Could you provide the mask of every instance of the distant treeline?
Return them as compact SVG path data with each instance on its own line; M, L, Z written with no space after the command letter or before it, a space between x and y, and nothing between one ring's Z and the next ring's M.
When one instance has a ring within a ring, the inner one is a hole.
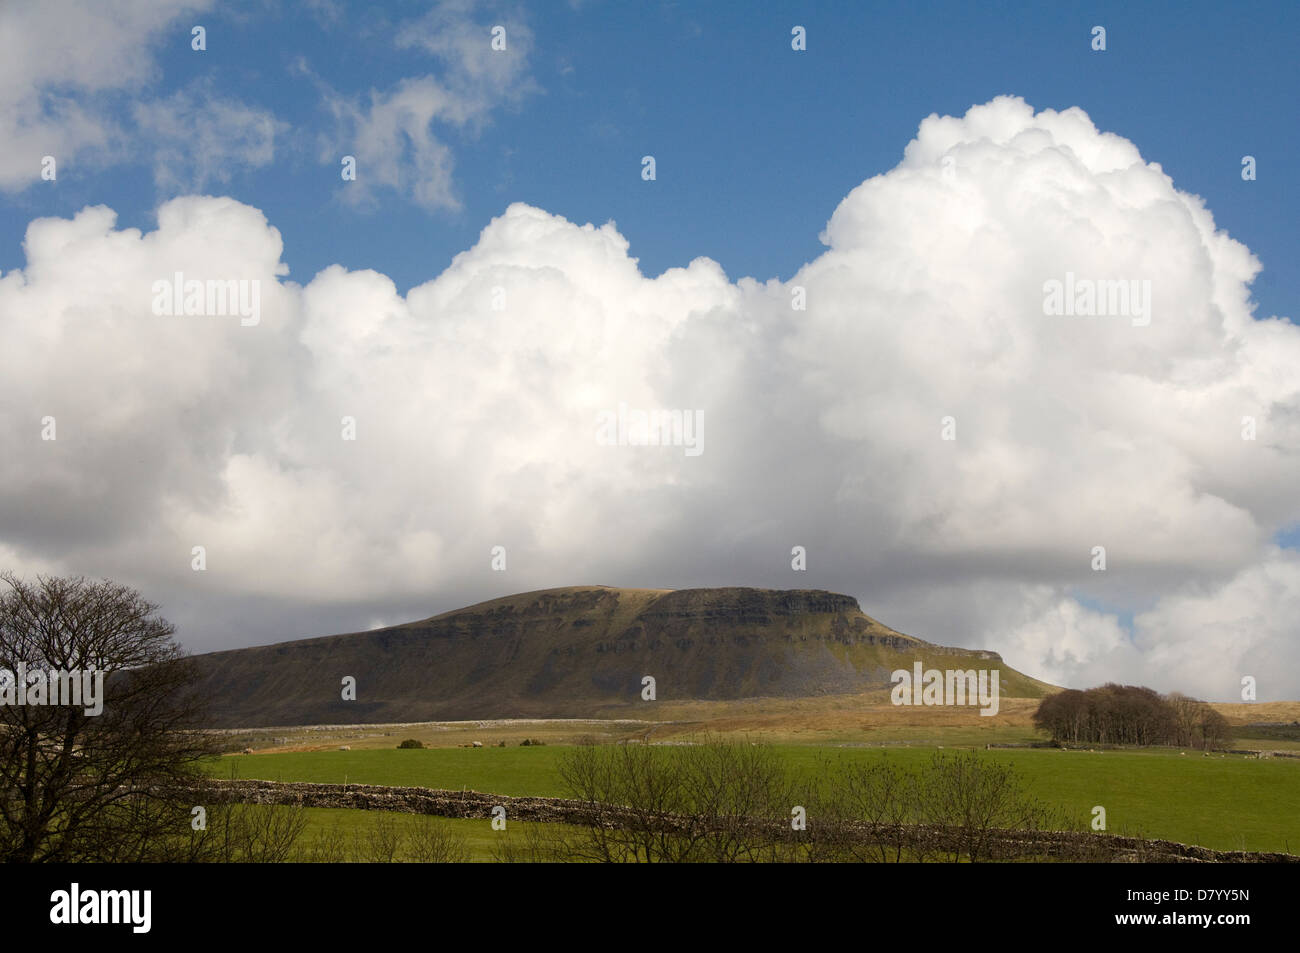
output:
M1231 729L1225 718L1204 702L1176 693L1163 696L1148 687L1109 684L1086 690L1069 690L1044 697L1033 718L1036 727L1049 733L1054 741L1065 743L1156 745L1203 748L1220 748L1231 740Z

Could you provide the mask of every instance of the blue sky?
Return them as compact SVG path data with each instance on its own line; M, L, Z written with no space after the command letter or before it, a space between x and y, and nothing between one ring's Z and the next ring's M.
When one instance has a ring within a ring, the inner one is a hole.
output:
M322 162L314 138L331 133L318 85L297 66L301 61L340 94L364 96L412 75L439 71L425 51L393 48L397 26L424 13L429 3L382 4L391 22L378 22L368 4L343 4L335 21L289 3L236 3L237 16L211 11L175 22L155 40L158 93L209 77L218 93L265 108L290 126L269 166L233 169L229 182L207 181L204 190L258 206L284 235L291 280L304 283L328 264L383 270L403 290L436 276L512 201L526 201L579 223L615 220L645 274L654 275L704 254L720 262L729 277L786 278L823 249L817 238L837 203L859 182L895 167L923 117L958 114L1001 93L1020 95L1036 109L1081 106L1099 128L1129 138L1183 190L1204 196L1220 227L1250 247L1265 267L1253 286L1259 314L1294 317L1300 286L1294 225L1300 218L1295 162L1300 149L1294 102L1300 78L1293 42L1300 29L1300 7L1290 3L1237 4L669 3L546 2L527 5L522 18L534 36L528 71L538 90L492 112L477 130L434 121L433 129L454 150L453 188L462 208L427 210L395 190L380 190L366 209L341 204L337 162ZM146 155L104 168L86 160L63 167L56 188L42 184L0 195L0 269L22 266L21 238L30 217L72 214L86 204L107 203L119 213L119 225L150 228L157 203L182 189L156 189ZM188 47L191 22L208 26L208 50L198 53ZM1258 158L1259 179L1243 183L1239 164L1246 153ZM808 29L807 52L790 50L790 29L796 23ZM1097 23L1107 28L1107 51L1092 52L1090 30ZM658 179L642 182L640 158L655 155ZM490 7L476 14L484 25L497 22ZM354 147L339 140L339 156Z

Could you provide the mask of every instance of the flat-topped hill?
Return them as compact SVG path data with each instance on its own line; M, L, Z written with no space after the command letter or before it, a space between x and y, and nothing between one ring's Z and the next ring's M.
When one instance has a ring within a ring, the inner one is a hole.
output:
M1006 667L995 652L941 647L898 632L863 614L855 598L825 591L730 588L675 590L589 586L535 591L491 600L419 621L380 629L207 654L196 657L214 702L214 727L387 722L519 717L583 717L624 705L649 717L654 703L641 700L643 676L653 676L658 700L717 700L769 696L797 697L860 692L889 687L889 672L922 661L927 668L999 669L1004 697L1038 697L1053 688ZM356 701L341 699L343 677L356 679Z

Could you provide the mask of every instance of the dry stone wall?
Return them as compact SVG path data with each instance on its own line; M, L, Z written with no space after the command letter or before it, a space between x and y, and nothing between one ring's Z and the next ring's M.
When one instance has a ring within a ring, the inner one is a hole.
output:
M214 803L270 804L391 811L457 818L491 819L493 807L502 806L511 820L567 823L577 825L618 825L633 819L625 809L568 799L539 797L510 797L471 791L451 791L418 787L213 779L194 792L196 797ZM1029 856L1110 861L1187 862L1300 862L1300 855L1238 851L1225 852L1180 843L1087 832L998 830L988 832L989 851L994 860ZM877 826L859 825L851 833L869 842L900 843L922 851L946 851L961 847L963 832L929 825ZM665 817L660 820L666 828L684 826L685 818Z

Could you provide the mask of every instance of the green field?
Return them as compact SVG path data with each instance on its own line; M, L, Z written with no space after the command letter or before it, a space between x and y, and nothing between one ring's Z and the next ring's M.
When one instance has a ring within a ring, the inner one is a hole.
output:
M563 796L556 764L558 755L567 748L556 746L506 748L365 749L348 751L292 752L231 756L220 759L211 770L215 776L324 783L354 783L399 786L418 786L452 790L466 789L512 796Z
M1214 756L1165 750L1092 752L1039 749L978 751L978 755L1010 763L1019 770L1032 794L1087 823L1096 804L1106 809L1109 832L1171 840L1223 850L1300 851L1300 762ZM465 789L511 796L564 796L556 764L565 746L473 749L371 750L273 753L226 757L213 764L213 775L273 780L420 786L453 790ZM889 758L908 768L930 758L935 747L859 748L777 744L774 748L802 775L813 777L825 760ZM487 821L461 821L457 824L482 825L484 837L493 835Z
M340 832L348 843L350 849L358 852L351 860L364 860L364 842L368 834L376 825L384 812L341 808L310 808L306 810L308 822L296 846L299 853L294 859L307 860L312 848L332 830ZM463 840L470 853L471 862L491 862L498 859L498 854L504 843L525 844L529 828L538 827L537 823L508 821L505 830L492 830L490 821L485 819L459 819L435 817L421 820L427 823L436 824ZM412 859L399 853L398 862Z

